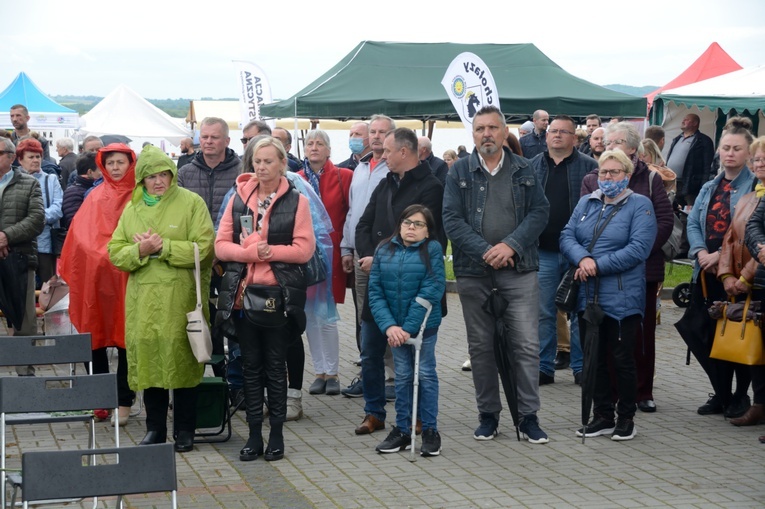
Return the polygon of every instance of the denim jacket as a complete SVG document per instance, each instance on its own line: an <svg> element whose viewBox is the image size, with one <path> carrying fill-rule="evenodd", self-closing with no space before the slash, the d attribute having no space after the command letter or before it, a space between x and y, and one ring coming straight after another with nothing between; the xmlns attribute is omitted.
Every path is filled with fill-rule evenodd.
<svg viewBox="0 0 765 509"><path fill-rule="evenodd" d="M718 176L703 185L696 200L687 220L687 236L689 244L689 258L695 260L693 277L694 281L700 271L697 256L700 251L707 249L706 240L706 218L712 196L715 190L725 175L722 171ZM738 200L752 190L755 177L746 165L731 183L730 204L731 222L733 218Z"/></svg>
<svg viewBox="0 0 765 509"><path fill-rule="evenodd" d="M482 236L482 225L487 192L487 177L481 166L478 154L475 149L470 156L457 160L449 171L444 192L443 213L444 229L452 244L454 272L456 276L482 276L488 274L489 268L481 257L492 247ZM548 220L549 206L544 190L528 160L512 153L504 147L504 163L501 171L508 171L512 174L516 229L502 241L515 251L515 271L525 272L538 270L538 239Z"/></svg>

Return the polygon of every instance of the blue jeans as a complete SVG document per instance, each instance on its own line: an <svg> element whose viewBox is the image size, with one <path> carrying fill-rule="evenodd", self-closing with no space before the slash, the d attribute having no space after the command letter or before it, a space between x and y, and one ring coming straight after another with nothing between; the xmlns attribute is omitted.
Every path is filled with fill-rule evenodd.
<svg viewBox="0 0 765 509"><path fill-rule="evenodd" d="M437 328L432 328L424 331L420 354L419 367L419 377L418 416L421 420L423 430L432 429L437 432L437 422L439 385L436 370L436 361L435 350L437 339ZM392 348L396 375L395 384L396 399L395 403L396 415L396 425L406 434L410 433L412 424L414 367L415 351L413 345L403 345L399 347Z"/></svg>
<svg viewBox="0 0 765 509"><path fill-rule="evenodd" d="M366 415L372 415L383 422L386 418L385 403L385 368L384 361L385 351L388 344L386 335L381 331L373 321L362 320L361 327L361 380L364 394Z"/></svg>
<svg viewBox="0 0 765 509"><path fill-rule="evenodd" d="M243 378L241 353L239 343L231 341L229 344L228 356L229 360L227 368L227 379L230 389L235 390L243 388Z"/></svg>
<svg viewBox="0 0 765 509"><path fill-rule="evenodd" d="M540 371L550 375L555 374L555 358L557 350L557 335L556 320L557 308L555 304L555 296L557 288L563 276L570 266L568 260L560 253L539 249L539 332L540 354ZM581 372L583 364L583 357L580 340L578 319L571 320L570 335L570 367L574 373Z"/></svg>

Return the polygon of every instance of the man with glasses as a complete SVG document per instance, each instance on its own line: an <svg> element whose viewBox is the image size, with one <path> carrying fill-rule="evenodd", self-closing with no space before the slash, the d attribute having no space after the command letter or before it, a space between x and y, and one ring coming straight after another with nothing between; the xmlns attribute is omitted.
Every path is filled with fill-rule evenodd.
<svg viewBox="0 0 765 509"><path fill-rule="evenodd" d="M597 161L575 149L575 122L570 116L560 115L553 120L547 133L547 150L530 160L538 180L550 205L548 221L539 238L539 352L540 356L539 385L554 383L556 363L557 339L555 294L559 284L569 267L568 260L560 253L559 242L560 235L579 200L582 182L587 174L598 167ZM578 323L575 316L571 323L570 340L570 352L560 352L561 357L567 357L576 383L580 382L583 358L579 337Z"/></svg>
<svg viewBox="0 0 765 509"><path fill-rule="evenodd" d="M0 138L0 226L0 263L10 263L9 255L26 257L27 269L18 273L18 267L4 267L7 278L19 278L22 283L26 282L26 296L23 319L20 328L13 328L12 335L30 336L37 334L37 323L35 309L35 270L37 266L37 249L36 239L43 231L45 223L45 214L41 189L37 179L27 174L22 168L11 168L17 152L13 143L9 138ZM16 366L17 375L34 375L34 366ZM14 281L7 281L3 284L14 286Z"/></svg>
<svg viewBox="0 0 765 509"><path fill-rule="evenodd" d="M692 206L703 184L710 180L712 163L714 156L714 143L710 137L699 131L700 119L697 114L687 114L681 122L681 133L672 140L667 159L667 166L674 171L677 176L676 181L677 188L676 195L676 201L682 206L688 205Z"/></svg>
<svg viewBox="0 0 765 509"><path fill-rule="evenodd" d="M382 160L386 162L389 172L372 193L368 203L355 229L355 248L358 254L360 270L368 276L371 269L373 256L379 243L396 232L401 214L409 205L418 204L425 206L433 213L439 238L445 249L445 238L443 234L442 217L443 186L432 173L428 163L419 161L417 135L409 128L398 128L387 133L384 138ZM355 430L356 435L369 434L385 427L386 412L385 375L384 356L389 344L385 333L379 329L369 308L369 303L365 302L362 313L361 338L361 351L363 395L365 400L365 416L363 421ZM377 129L373 118L370 131L370 139L374 150L376 143L373 133ZM358 166L354 173L354 180L362 167Z"/></svg>
<svg viewBox="0 0 765 509"><path fill-rule="evenodd" d="M642 325L638 330L634 352L637 376L637 399L638 409L644 412L656 412L656 407L653 395L653 382L655 359L656 301L659 287L664 279L664 255L662 248L671 235L674 224L674 214L661 177L650 178L651 171L643 161L638 158L638 150L641 144L641 138L636 128L629 122L619 122L607 126L605 136L605 146L607 150L621 150L630 158L634 166L634 171L630 176L628 186L634 193L643 195L651 199L658 228L656 238L649 257L646 261L646 300ZM599 188L597 172L592 172L584 178L582 186L582 196L589 194Z"/></svg>
<svg viewBox="0 0 765 509"><path fill-rule="evenodd" d="M447 176L443 209L444 226L452 246L455 274L464 317L480 424L473 434L475 440L492 440L498 433L499 417L502 410L494 346L497 320L483 308L494 287L509 305L502 317L504 337L512 354L510 361L516 380L520 433L532 443L540 444L549 442L547 434L540 428L537 413L540 407L538 379L539 369L539 346L538 335L539 297L537 241L547 222L549 206L542 187L527 159L515 155L503 145L507 132L504 115L496 106L486 106L479 110L473 119L473 138L476 147L470 157L460 159L452 165Z"/></svg>
<svg viewBox="0 0 765 509"><path fill-rule="evenodd" d="M242 128L242 137L240 140L243 146L243 151L245 150L249 141L253 138L260 135L272 135L272 131L266 122L259 120L252 120Z"/></svg>
<svg viewBox="0 0 765 509"><path fill-rule="evenodd" d="M521 137L519 141L523 152L523 156L530 159L543 152L547 147L547 142L546 133L549 122L549 114L543 110L538 110L533 113L532 121L534 125L534 129L528 134Z"/></svg>

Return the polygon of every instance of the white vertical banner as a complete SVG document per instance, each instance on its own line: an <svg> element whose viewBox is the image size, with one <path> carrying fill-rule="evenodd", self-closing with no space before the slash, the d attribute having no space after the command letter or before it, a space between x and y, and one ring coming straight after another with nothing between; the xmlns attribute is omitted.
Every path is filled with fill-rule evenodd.
<svg viewBox="0 0 765 509"><path fill-rule="evenodd" d="M252 120L260 119L259 109L261 104L269 103L272 101L270 84L264 72L260 67L249 61L234 60L233 63L235 67L238 82L240 109L240 128Z"/></svg>
<svg viewBox="0 0 765 509"><path fill-rule="evenodd" d="M493 105L500 108L499 94L492 75L487 65L476 54L465 52L458 55L450 64L441 82L464 125L472 137L472 129L473 119L477 111L483 107Z"/></svg>

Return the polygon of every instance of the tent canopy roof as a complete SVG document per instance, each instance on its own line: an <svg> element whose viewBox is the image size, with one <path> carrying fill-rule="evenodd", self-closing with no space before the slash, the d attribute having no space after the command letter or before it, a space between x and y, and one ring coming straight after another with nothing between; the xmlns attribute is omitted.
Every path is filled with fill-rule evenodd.
<svg viewBox="0 0 765 509"><path fill-rule="evenodd" d="M750 67L681 87L665 91L656 97L666 102L670 101L690 107L696 105L700 108L721 109L725 115L731 110L755 112L765 107L765 64L757 66Z"/></svg>
<svg viewBox="0 0 765 509"><path fill-rule="evenodd" d="M189 136L191 132L184 128L174 119L147 101L131 89L124 85L119 85L86 114L82 116L82 131L90 134L101 135L109 134L124 135L130 138L163 138L177 145L183 137Z"/></svg>
<svg viewBox="0 0 765 509"><path fill-rule="evenodd" d="M656 95L668 90L705 80L732 72L742 68L731 56L720 47L718 43L713 42L702 55L697 58L688 68L670 82L646 95L650 106Z"/></svg>
<svg viewBox="0 0 765 509"><path fill-rule="evenodd" d="M77 113L73 110L65 107L56 102L39 89L26 73L20 72L9 86L4 91L0 92L0 111L9 111L11 106L18 104L24 104L30 113L36 112L45 113Z"/></svg>
<svg viewBox="0 0 765 509"><path fill-rule="evenodd" d="M472 52L481 58L491 70L499 92L501 108L509 120L528 119L535 110L544 109L552 115L563 114L580 117L595 113L606 116L645 117L646 99L609 90L569 74L551 60L532 44L391 43L387 42L363 41L328 71L289 99L260 107L263 117L282 118L287 117L336 119L367 118L376 113L382 113L398 119L441 120L460 120L440 82L451 61L461 52Z"/></svg>

